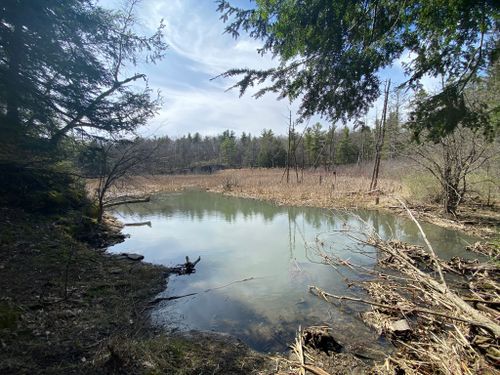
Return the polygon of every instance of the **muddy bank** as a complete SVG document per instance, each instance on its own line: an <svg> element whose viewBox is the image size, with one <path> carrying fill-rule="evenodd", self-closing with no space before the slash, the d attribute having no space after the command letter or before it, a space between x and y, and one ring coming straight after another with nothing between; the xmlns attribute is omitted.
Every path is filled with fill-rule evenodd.
<svg viewBox="0 0 500 375"><path fill-rule="evenodd" d="M124 373L128 374L157 373L187 374L214 373L252 373L267 367L268 357L251 351L243 345L236 345L228 340L207 338L203 340L195 334L190 337L168 336L157 331L149 324L148 303L165 287L167 270L162 267L132 260L126 257L110 256L75 239L81 235L89 236L89 232L80 233L79 224L69 217L45 217L16 210L0 208L0 270L0 346L0 374L49 374ZM110 240L119 240L120 236L116 231L119 225L101 232L94 239L101 246Z"/></svg>

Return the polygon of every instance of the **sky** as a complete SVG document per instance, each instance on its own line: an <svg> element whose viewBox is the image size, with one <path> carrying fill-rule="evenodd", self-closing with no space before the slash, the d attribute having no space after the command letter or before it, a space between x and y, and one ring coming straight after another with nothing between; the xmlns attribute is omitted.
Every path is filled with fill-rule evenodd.
<svg viewBox="0 0 500 375"><path fill-rule="evenodd" d="M275 95L268 94L256 100L250 92L240 97L237 89L227 91L236 81L236 78L213 78L232 68L270 68L278 63L269 56L262 56L257 53L260 43L243 34L236 40L224 32L225 26L216 10L217 6L214 0L144 0L138 5L137 12L141 32L152 33L163 19L165 26L165 36L168 47L166 57L155 65L141 65L134 68L147 74L150 87L161 92L163 103L158 115L151 119L147 125L138 131L144 136L151 137L167 136L174 138L197 132L204 136L219 134L228 129L239 135L243 132L259 135L264 128L273 130L274 134L287 134L289 109L294 119L299 103L291 103L287 100L277 100ZM393 82L402 82L404 77L401 61L397 61L393 66L381 72L381 79L391 78ZM372 121L382 108L382 98L380 98L368 114L368 119ZM119 8L121 0L101 0L102 5L109 8ZM321 122L324 128L329 127L329 122L318 117L313 117L309 123ZM233 5L249 7L251 3L247 0L232 0Z"/></svg>

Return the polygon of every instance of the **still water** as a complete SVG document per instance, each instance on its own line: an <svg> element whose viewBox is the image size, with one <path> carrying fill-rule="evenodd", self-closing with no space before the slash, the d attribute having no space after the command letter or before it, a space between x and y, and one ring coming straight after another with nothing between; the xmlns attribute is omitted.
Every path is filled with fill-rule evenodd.
<svg viewBox="0 0 500 375"><path fill-rule="evenodd" d="M112 252L131 252L143 254L147 262L171 266L184 262L187 255L192 261L201 255L195 274L169 277L168 288L158 297L169 297L197 293L191 296L159 303L152 315L154 322L170 330L210 330L227 333L239 338L255 349L262 351L283 351L292 340L298 326L327 324L333 328L336 339L346 347L360 347L376 350L383 348L385 344L360 321L359 312L367 307L351 305L333 306L310 294L307 287L314 284L333 294L363 295L361 290L347 286L346 279L354 280L366 277L343 269L334 270L331 266L322 264L318 249L371 269L376 264L376 252L368 247L359 247L350 235L365 230L367 225L371 226L384 238L396 237L410 243L422 243L417 227L407 219L369 211L350 213L311 208L277 207L267 202L229 197L200 191L190 191L180 193L157 195L148 203L119 208L114 212L122 222L127 223L151 221L150 226L126 226L124 232L131 236L126 241L108 249ZM458 254L473 239L453 231L430 225L423 225L429 239L441 256L447 258Z"/></svg>

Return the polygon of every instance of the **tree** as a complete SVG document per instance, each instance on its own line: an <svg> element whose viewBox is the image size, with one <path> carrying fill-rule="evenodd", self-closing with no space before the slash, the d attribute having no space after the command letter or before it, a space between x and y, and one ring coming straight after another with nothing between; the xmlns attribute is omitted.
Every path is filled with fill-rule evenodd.
<svg viewBox="0 0 500 375"><path fill-rule="evenodd" d="M386 124L386 142L384 142L383 151L384 158L393 159L400 155L405 143L409 141L403 132L402 123L402 103L404 99L404 93L400 90L396 89L393 93L392 99L389 105Z"/></svg>
<svg viewBox="0 0 500 375"><path fill-rule="evenodd" d="M354 2L347 0L334 1L326 0L256 0L255 8L247 10L235 7L225 0L218 0L218 9L227 25L226 31L237 38L243 30L253 38L262 41L261 54L269 53L279 58L279 65L275 68L260 70L236 68L223 73L224 77L242 77L234 86L243 94L255 84L269 83L254 94L257 98L268 92L276 93L280 98L301 99L300 113L302 120L318 113L332 122L352 119L362 115L380 95L379 72L407 53L411 60L403 65L409 78L402 86L417 89L423 76L444 77L447 84L442 91L420 103L421 114L436 111L436 105L445 105L447 114L453 114L447 121L414 123L416 135L426 128L428 136L435 139L450 132L476 111L467 106L465 86L484 72L485 68L498 58L498 35L497 31L498 9L491 0L450 0L445 2L432 0L409 0L404 2L391 0ZM467 121L465 126L482 128L488 134L496 125L485 121Z"/></svg>
<svg viewBox="0 0 500 375"><path fill-rule="evenodd" d="M235 136L234 131L225 130L221 137L220 150L221 158L222 162L229 166L234 166L236 161L237 153L236 137Z"/></svg>
<svg viewBox="0 0 500 375"><path fill-rule="evenodd" d="M150 198L127 197L107 197L109 191L121 180L127 176L140 174L143 169L144 164L152 159L157 148L151 148L145 140L138 138L132 141L128 140L95 140L83 150L80 156L80 162L83 169L87 171L89 177L97 178L97 185L95 189L95 199L97 207L97 218L99 222L103 219L104 208L121 204L148 201Z"/></svg>
<svg viewBox="0 0 500 375"><path fill-rule="evenodd" d="M68 134L90 135L131 131L143 124L154 114L159 104L159 98L154 96L143 73L130 73L123 68L133 66L141 59L153 63L164 57L166 46L163 40L163 25L151 36L138 35L134 30L135 20L134 10L139 0L130 0L122 11L105 10L90 0L60 0L27 1L5 0L0 7L0 130L2 142L20 144L29 139L43 141L49 140L55 146Z"/></svg>
<svg viewBox="0 0 500 375"><path fill-rule="evenodd" d="M441 138L438 143L426 142L416 145L408 150L408 156L432 174L438 180L441 187L441 198L444 211L451 214L455 215L460 204L463 202L465 195L468 191L468 185L467 180L470 174L477 170L492 157L492 144L486 141L485 137L470 129L463 127L457 127L453 133Z"/></svg>
<svg viewBox="0 0 500 375"><path fill-rule="evenodd" d="M286 162L286 151L283 145L274 135L273 131L264 129L261 136L260 141L260 148L257 160L259 166L267 168L280 167L285 166Z"/></svg>
<svg viewBox="0 0 500 375"><path fill-rule="evenodd" d="M376 133L375 156L374 165L370 187L370 191L374 191L377 187L381 158L381 154L384 143L385 138L386 126L387 112L388 100L390 89L391 80L386 83L385 91L384 104L383 108L382 119L378 126L376 126Z"/></svg>
<svg viewBox="0 0 500 375"><path fill-rule="evenodd" d="M357 147L353 143L351 139L350 132L348 127L344 127L342 131L342 135L338 143L337 151L337 155L336 159L338 164L346 164L353 163L357 161L358 151Z"/></svg>

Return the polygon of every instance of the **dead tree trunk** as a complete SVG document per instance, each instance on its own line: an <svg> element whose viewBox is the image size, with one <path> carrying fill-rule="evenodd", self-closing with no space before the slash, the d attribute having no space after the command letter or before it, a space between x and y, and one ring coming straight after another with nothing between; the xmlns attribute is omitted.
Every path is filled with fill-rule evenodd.
<svg viewBox="0 0 500 375"><path fill-rule="evenodd" d="M288 143L287 158L286 173L286 177L287 185L289 182L290 167L291 155L292 148L291 145L291 141L293 134L292 115L290 110L289 115L289 119L288 138Z"/></svg>
<svg viewBox="0 0 500 375"><path fill-rule="evenodd" d="M381 154L382 149L384 142L386 123L386 117L387 111L388 99L390 88L390 80L386 82L384 104L383 109L382 120L377 133L377 138L375 150L376 151L374 165L370 187L370 191L376 190L377 186L380 166Z"/></svg>

